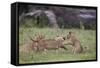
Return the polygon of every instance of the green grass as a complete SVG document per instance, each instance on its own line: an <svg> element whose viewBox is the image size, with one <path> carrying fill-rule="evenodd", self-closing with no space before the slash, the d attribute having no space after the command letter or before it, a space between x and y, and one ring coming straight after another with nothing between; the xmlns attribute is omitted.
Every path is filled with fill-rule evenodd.
<svg viewBox="0 0 100 68"><path fill-rule="evenodd" d="M69 49L66 51L62 49L61 49L57 51L53 50L49 50L45 53L43 52L37 53L33 51L28 52L30 53L19 52L19 62L20 64L29 63L35 63L48 62L63 61L70 61L85 60L95 60L96 58L96 36L95 32L96 34L95 30L88 30L72 29L61 29L45 28L24 28L20 27L19 32L19 43L20 45L18 46L23 46L25 44L30 42L31 40L30 41L29 36L32 37L36 36L35 35L35 34L40 33L44 34L46 37L47 38L53 38L57 36L57 35L61 35L65 36L67 35L69 31L74 31L79 39L80 39L81 43L83 47L87 47L86 51L84 52L86 53L77 54L73 54L71 51L71 46L68 46L64 45Z"/></svg>

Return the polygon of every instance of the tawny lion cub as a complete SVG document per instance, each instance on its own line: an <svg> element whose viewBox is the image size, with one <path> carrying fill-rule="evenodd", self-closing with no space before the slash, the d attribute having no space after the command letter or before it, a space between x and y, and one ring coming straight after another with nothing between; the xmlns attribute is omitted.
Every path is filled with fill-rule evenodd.
<svg viewBox="0 0 100 68"><path fill-rule="evenodd" d="M68 40L67 44L70 45L72 45L73 48L72 51L75 55L75 53L80 53L84 50L83 49L81 45L80 40L79 41L77 37L76 37L74 32L69 32L69 34L67 36L67 42Z"/></svg>
<svg viewBox="0 0 100 68"><path fill-rule="evenodd" d="M36 43L37 49L37 51L41 51L50 50L56 50L60 48L67 50L67 49L63 44L64 39L62 38L58 38L58 37L55 39L45 39L45 37L41 35L38 35L35 40L33 39L31 39L32 41Z"/></svg>

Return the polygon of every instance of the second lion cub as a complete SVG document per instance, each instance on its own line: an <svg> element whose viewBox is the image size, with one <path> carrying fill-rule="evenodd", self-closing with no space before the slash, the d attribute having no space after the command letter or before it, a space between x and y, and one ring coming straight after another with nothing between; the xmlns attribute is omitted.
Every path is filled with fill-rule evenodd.
<svg viewBox="0 0 100 68"><path fill-rule="evenodd" d="M77 37L76 37L74 32L69 32L69 34L67 36L67 42L68 40L67 44L70 45L72 45L73 48L72 51L74 54L77 53L81 53L83 51L83 47L81 46L80 39L79 41Z"/></svg>

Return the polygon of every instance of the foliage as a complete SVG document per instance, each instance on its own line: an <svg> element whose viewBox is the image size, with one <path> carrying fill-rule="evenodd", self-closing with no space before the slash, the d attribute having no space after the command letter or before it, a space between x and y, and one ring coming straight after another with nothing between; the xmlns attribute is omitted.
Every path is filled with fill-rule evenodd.
<svg viewBox="0 0 100 68"><path fill-rule="evenodd" d="M80 29L84 30L85 28L82 22L80 20Z"/></svg>
<svg viewBox="0 0 100 68"><path fill-rule="evenodd" d="M87 9L83 7L79 8L69 7L52 6L38 5L28 5L20 4L19 7L19 20L22 21L24 20L23 24L22 22L19 22L20 26L24 26L23 25L27 27L30 27L28 26L33 27L31 26L36 27L40 27L38 28L45 27L51 27L55 25L55 23L52 22L56 22L57 27L58 26L61 28L72 28L87 29L91 29L95 30L96 28L96 9L92 9L91 7L91 9ZM50 25L51 23L52 25L52 26ZM25 19L23 18L26 17ZM32 19L31 21L29 20ZM48 10L48 14L47 12Z"/></svg>
<svg viewBox="0 0 100 68"><path fill-rule="evenodd" d="M25 18L23 22L22 23L21 21L19 26L22 27L35 27L40 28L53 27L51 26L50 25L50 24L46 16L43 15L38 18L40 19L34 18ZM90 29L95 30L96 28L96 23L95 22L91 23L92 22L86 23L85 23L82 21L79 22L81 23L71 22L65 22L63 18L61 17L60 17L57 19L58 21L59 28L69 28L67 29L72 28L84 29L82 30L86 29Z"/></svg>

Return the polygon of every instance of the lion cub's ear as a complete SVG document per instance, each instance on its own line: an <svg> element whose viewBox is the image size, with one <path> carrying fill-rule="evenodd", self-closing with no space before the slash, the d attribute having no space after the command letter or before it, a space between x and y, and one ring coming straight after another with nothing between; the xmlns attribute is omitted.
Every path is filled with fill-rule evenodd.
<svg viewBox="0 0 100 68"><path fill-rule="evenodd" d="M66 37L63 37L64 40L66 40Z"/></svg>
<svg viewBox="0 0 100 68"><path fill-rule="evenodd" d="M70 30L69 34L71 35L72 33Z"/></svg>
<svg viewBox="0 0 100 68"><path fill-rule="evenodd" d="M69 35L74 36L75 34L76 33L71 31L70 30Z"/></svg>

